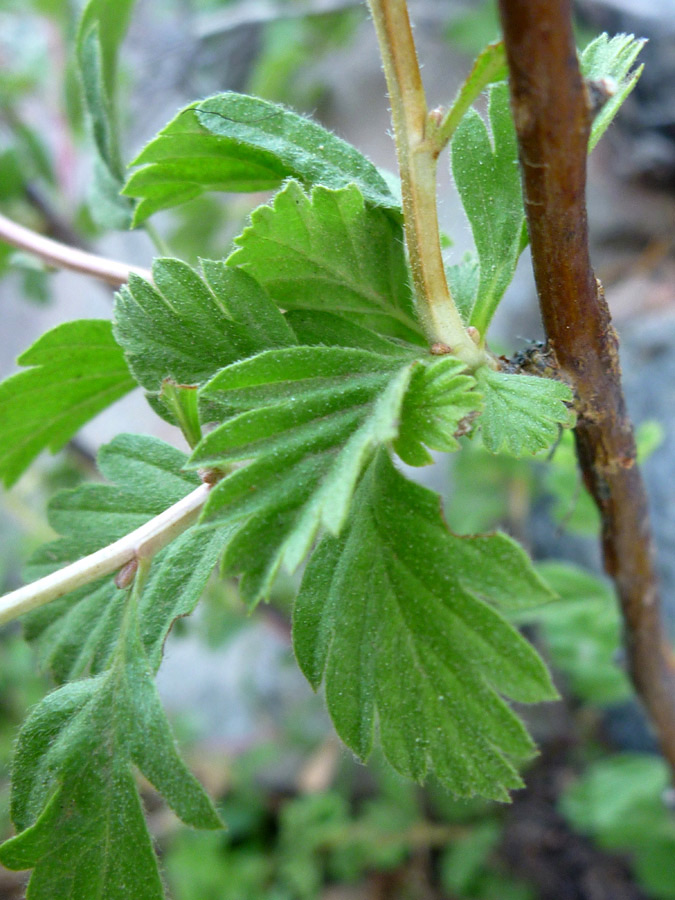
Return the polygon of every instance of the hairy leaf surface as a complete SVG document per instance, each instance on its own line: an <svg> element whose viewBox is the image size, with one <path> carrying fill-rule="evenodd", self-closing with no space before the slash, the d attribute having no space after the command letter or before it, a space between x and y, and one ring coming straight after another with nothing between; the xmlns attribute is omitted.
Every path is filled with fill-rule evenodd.
<svg viewBox="0 0 675 900"><path fill-rule="evenodd" d="M100 897L109 900L161 900L164 895L131 766L135 765L164 796L177 815L193 827L218 828L222 823L203 789L181 761L152 680L152 674L139 636L133 601L128 599L120 636L111 668L102 676L72 683L47 696L29 717L22 730L16 752L11 814L20 833L0 847L0 861L10 869L35 868L27 891L32 900L51 900L65 896L78 900Z"/></svg>
<svg viewBox="0 0 675 900"><path fill-rule="evenodd" d="M414 359L380 355L369 351L334 347L299 347L267 352L224 369L201 390L204 396L215 399L231 416L203 439L191 459L194 466L222 466L239 461L252 460L214 486L204 514L240 523L237 533L228 544L224 561L235 571L245 571L244 590L251 601L265 594L281 563L292 571L301 561L321 527L336 534L344 523L358 478L378 447L396 438L402 401L412 372Z"/></svg>
<svg viewBox="0 0 675 900"><path fill-rule="evenodd" d="M467 112L454 135L451 146L452 171L473 235L480 266L478 287L469 303L462 297L462 311L467 321L484 335L504 292L512 280L518 258L528 242L522 198L517 145L506 83L491 85L488 92L488 126L473 108ZM631 68L644 43L628 35L620 35L611 39L602 34L588 45L579 59L582 73L587 79L616 81L616 89L593 121L589 143L589 152L594 147L635 85L642 69L631 72Z"/></svg>
<svg viewBox="0 0 675 900"><path fill-rule="evenodd" d="M587 45L580 57L580 66L583 76L587 79L604 79L615 82L615 90L594 119L589 140L589 151L595 147L627 97L633 90L641 74L643 65L631 72L632 66L646 42L644 39L635 39L633 35L620 34L611 38L606 34L601 34Z"/></svg>
<svg viewBox="0 0 675 900"><path fill-rule="evenodd" d="M131 165L143 166L130 176L123 190L124 195L140 199L135 211L133 224L138 225L159 210L173 207L196 197L205 191L248 192L271 190L277 187L292 173L272 152L244 146L235 140L213 134L199 123L196 103L183 110L145 147Z"/></svg>
<svg viewBox="0 0 675 900"><path fill-rule="evenodd" d="M121 538L184 497L201 483L194 473L183 471L186 455L154 438L122 434L100 450L97 464L108 484L86 484L54 496L49 507L49 523L63 537L37 550L26 572L30 579L38 578ZM59 682L105 670L116 646L127 594L116 588L111 576L59 598L24 618L27 639L35 642L42 662ZM175 619L192 611L224 545L223 534L193 526L156 558L140 603L140 629L144 647L155 669L159 666L162 644Z"/></svg>
<svg viewBox="0 0 675 900"><path fill-rule="evenodd" d="M275 189L287 178L294 177L308 187L319 184L332 188L341 188L351 183L357 184L370 205L398 211L400 203L377 168L355 148L314 122L280 105L249 96L228 92L191 105L182 111L146 146L132 164L143 167L131 175L124 189L126 195L140 198L133 223L138 224L157 211L192 199L207 190L246 192Z"/></svg>
<svg viewBox="0 0 675 900"><path fill-rule="evenodd" d="M43 335L19 357L18 364L32 368L13 375L0 384L0 475L7 486L14 483L42 449L56 452L90 419L135 387L120 347L113 340L111 322L103 320L80 320L62 324Z"/></svg>
<svg viewBox="0 0 675 900"><path fill-rule="evenodd" d="M512 279L518 258L527 241L515 130L510 112L508 87L506 82L491 86L488 96L488 114L493 140L482 117L473 109L467 112L456 132L451 145L453 174L473 235L480 266L479 282L467 323L476 327L483 336L500 300Z"/></svg>
<svg viewBox="0 0 675 900"><path fill-rule="evenodd" d="M402 408L400 434L394 445L395 450L404 462L416 466L432 463L433 459L423 445L433 450L451 452L459 448L455 433L463 419L475 416L481 409L481 395L475 390L476 380L466 373L465 365L451 356L431 360L415 368Z"/></svg>
<svg viewBox="0 0 675 900"><path fill-rule="evenodd" d="M261 286L249 274L220 262L204 261L202 277L186 263L175 259L158 259L153 266L153 284L133 274L128 284L121 289L116 298L114 332L118 342L125 351L131 370L141 385L150 392L158 393L164 379L169 378L180 384L203 384L222 367L266 349L295 343L293 332Z"/></svg>
<svg viewBox="0 0 675 900"><path fill-rule="evenodd" d="M568 427L574 423L574 415L565 404L573 400L571 389L561 382L542 377L497 372L483 366L475 374L484 399L484 409L480 419L483 441L486 448L493 453L504 451L516 456L533 454L552 445L559 433L559 426Z"/></svg>
<svg viewBox="0 0 675 900"><path fill-rule="evenodd" d="M416 317L403 246L402 226L381 209L370 208L356 185L336 191L317 186L309 197L296 182L291 182L275 197L272 205L260 207L252 215L251 224L236 241L240 248L230 257L229 264L241 266L253 275L268 291L280 308L288 310L303 309L338 313L351 321L380 333L418 344L423 343L422 333Z"/></svg>
<svg viewBox="0 0 675 900"><path fill-rule="evenodd" d="M432 772L459 795L479 794L507 800L507 791L521 782L510 758L528 756L534 748L525 730L500 695L527 702L556 697L545 667L531 646L505 620L493 605L542 603L553 596L535 574L522 550L504 535L462 539L450 533L442 522L438 497L400 475L382 450L361 480L344 533L322 540L308 565L294 611L294 645L299 664L315 689L325 679L327 703L338 733L362 759L370 754L377 719L381 744L389 761L401 772L419 780Z"/></svg>

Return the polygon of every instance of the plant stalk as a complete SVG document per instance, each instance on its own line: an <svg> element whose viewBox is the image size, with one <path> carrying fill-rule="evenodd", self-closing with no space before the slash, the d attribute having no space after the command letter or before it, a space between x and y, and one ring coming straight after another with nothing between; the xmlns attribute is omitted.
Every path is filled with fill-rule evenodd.
<svg viewBox="0 0 675 900"><path fill-rule="evenodd" d="M0 598L0 626L28 612L38 608L76 589L118 571L134 561L149 560L193 524L197 519L205 503L212 485L205 483L157 516L119 540L33 583L20 588Z"/></svg>
<svg viewBox="0 0 675 900"><path fill-rule="evenodd" d="M127 282L131 273L137 274L148 280L152 280L151 271L95 255L48 238L18 224L0 214L0 240L28 253L33 254L45 262L58 268L64 268L94 277L118 288Z"/></svg>
<svg viewBox="0 0 675 900"><path fill-rule="evenodd" d="M414 289L422 325L431 344L445 344L453 354L474 368L486 363L486 355L467 333L449 290L441 252L436 199L436 165L438 147L435 141L427 139L428 110L405 0L368 0L378 39L390 98L401 182L405 232Z"/></svg>
<svg viewBox="0 0 675 900"><path fill-rule="evenodd" d="M624 637L632 680L653 722L663 753L675 775L675 660L663 630L646 495L638 466L632 425L626 413L619 366L618 343L601 286L596 280L590 261L585 200L587 147L591 123L590 105L579 67L571 28L572 0L499 0L510 78L511 103L517 132L533 264L542 316L550 345L563 372L576 393L578 418L575 433L578 458L583 477L601 515L604 566L616 585L624 622Z"/></svg>

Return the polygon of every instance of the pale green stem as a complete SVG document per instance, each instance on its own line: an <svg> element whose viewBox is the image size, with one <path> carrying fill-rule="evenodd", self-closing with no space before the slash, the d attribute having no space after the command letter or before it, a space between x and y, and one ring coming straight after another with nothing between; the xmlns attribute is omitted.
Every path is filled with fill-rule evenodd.
<svg viewBox="0 0 675 900"><path fill-rule="evenodd" d="M420 319L430 343L446 345L456 356L474 368L486 362L486 356L467 333L449 290L441 251L436 200L436 146L428 140L426 133L428 114L426 100L405 0L369 0L379 44L390 98L401 180L405 232L414 287Z"/></svg>
<svg viewBox="0 0 675 900"><path fill-rule="evenodd" d="M64 268L92 276L117 288L127 282L131 273L140 275L148 280L152 277L149 270L102 257L69 246L48 238L18 224L0 214L0 240L26 252L31 253L50 265L60 268Z"/></svg>
<svg viewBox="0 0 675 900"><path fill-rule="evenodd" d="M117 541L37 581L16 590L0 598L0 626L30 611L40 607L78 588L114 573L134 560L149 560L193 524L197 519L207 499L211 484L202 484L188 495L151 520Z"/></svg>

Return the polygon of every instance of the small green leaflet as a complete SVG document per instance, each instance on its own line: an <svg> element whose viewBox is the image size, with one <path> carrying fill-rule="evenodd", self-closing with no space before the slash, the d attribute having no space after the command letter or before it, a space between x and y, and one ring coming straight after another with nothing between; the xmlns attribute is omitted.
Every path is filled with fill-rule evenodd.
<svg viewBox="0 0 675 900"><path fill-rule="evenodd" d="M570 388L564 383L551 379L518 374L511 374L495 371L487 367L481 367L476 373L477 382L484 399L484 408L480 420L484 446L492 453L505 452L518 456L533 454L550 446L559 435L559 426L570 427L574 422L574 413L564 404L572 402L573 397Z"/></svg>
<svg viewBox="0 0 675 900"><path fill-rule="evenodd" d="M467 112L457 130L451 144L452 171L473 234L480 263L480 274L477 292L466 323L476 327L483 337L506 288L512 280L518 258L527 243L516 137L509 106L508 84L503 82L491 87L488 94L488 113L492 134L492 141L482 117L472 108Z"/></svg>
<svg viewBox="0 0 675 900"><path fill-rule="evenodd" d="M153 266L153 285L134 274L117 295L114 318L114 335L125 352L132 372L142 386L153 394L159 392L163 381L168 378L179 384L202 384L224 366L269 348L295 343L295 337L276 306L250 275L220 262L202 261L203 278L187 264L177 259L158 259Z"/></svg>
<svg viewBox="0 0 675 900"><path fill-rule="evenodd" d="M467 374L465 364L450 356L430 360L424 365L418 365L415 369L405 397L401 413L401 434L394 444L394 448L403 461L410 465L417 466L432 463L433 459L423 445L435 450L450 452L460 448L454 435L463 419L477 415L480 410L481 395L475 390L476 380Z"/></svg>
<svg viewBox="0 0 675 900"><path fill-rule="evenodd" d="M53 452L59 450L87 421L135 387L121 350L113 339L111 323L104 320L80 320L62 324L43 335L19 357L18 364L32 368L13 375L0 384L0 476L8 487L15 482L41 450L47 448Z"/></svg>
<svg viewBox="0 0 675 900"><path fill-rule="evenodd" d="M0 861L10 869L35 868L27 891L31 900L50 900L67 897L78 900L100 897L109 900L162 900L164 893L131 766L135 765L162 794L179 817L190 826L216 829L223 825L206 794L177 754L175 743L157 694L138 631L134 599L128 599L111 668L101 676L68 684L46 697L30 715L20 734L13 770L12 817L20 833L0 847Z"/></svg>
<svg viewBox="0 0 675 900"><path fill-rule="evenodd" d="M522 783L510 759L530 756L534 747L524 728L499 694L527 703L556 697L545 667L531 646L490 604L522 606L549 601L553 597L531 567L524 552L504 534L464 539L449 533L441 518L439 497L398 474L385 451L380 451L360 481L343 534L322 539L308 565L294 611L293 640L299 663L315 690L324 679L328 706L338 733L360 758L366 759L372 749L376 718L384 754L398 771L419 780L432 772L456 794L508 799L508 790Z"/></svg>
<svg viewBox="0 0 675 900"><path fill-rule="evenodd" d="M401 406L414 364L412 358L384 356L363 350L332 347L298 347L268 352L224 369L200 391L207 398L213 398L232 416L207 435L195 450L192 466L227 466L236 461L253 460L247 465L234 471L213 488L203 516L238 523L237 534L229 540L224 563L232 571L244 571L242 591L251 603L267 593L272 580L282 563L291 571L301 562L321 527L337 534L344 523L358 478L378 447L397 437Z"/></svg>
<svg viewBox="0 0 675 900"><path fill-rule="evenodd" d="M124 189L124 194L141 199L133 222L137 225L158 210L173 206L195 197L206 190L248 192L274 189L290 176L310 187L319 183L331 188L341 188L351 183L357 185L370 205L398 211L400 203L377 168L356 149L320 126L280 105L240 94L228 92L191 105L182 111L146 146L132 164L144 167L131 175Z"/></svg>
<svg viewBox="0 0 675 900"><path fill-rule="evenodd" d="M49 504L49 523L63 537L39 549L30 562L27 573L29 580L39 578L126 535L192 491L200 482L195 474L183 471L187 459L183 453L154 438L135 435L120 435L99 451L98 466L108 484L87 484L57 494ZM125 593L114 586L113 578L105 578L58 599L23 618L27 640L35 642L42 665L48 668L58 683L105 670L116 646L125 606ZM154 670L160 665L162 645L175 619L193 611L226 539L220 532L193 526L156 558L139 604L141 639Z"/></svg>
<svg viewBox="0 0 675 900"><path fill-rule="evenodd" d="M633 90L641 74L643 65L631 72L632 66L646 42L644 39L635 39L633 35L620 34L610 38L606 33L600 35L588 45L581 54L580 65L583 76L587 79L613 79L616 83L616 89L595 118L592 127L589 143L589 152L595 147L627 97Z"/></svg>
<svg viewBox="0 0 675 900"><path fill-rule="evenodd" d="M506 288L512 280L518 258L528 242L522 198L517 146L506 82L490 86L488 93L488 119L490 130L477 112L471 108L464 116L454 135L451 146L452 172L473 234L480 265L479 283L469 303L463 296L460 304L467 323L476 327L483 337ZM602 34L588 45L581 56L580 63L583 76L594 79L608 78L617 82L617 89L592 123L589 150L593 149L635 84L641 70L629 72L644 42L623 34L611 39ZM465 278L461 287L468 285Z"/></svg>
<svg viewBox="0 0 675 900"><path fill-rule="evenodd" d="M125 35L135 0L89 0L82 14L78 30L76 48L85 105L90 118L95 145L98 153L91 190L91 210L96 221L105 226L127 229L131 218L131 203L119 195L124 181L117 129L115 106L115 90L118 49Z"/></svg>
<svg viewBox="0 0 675 900"><path fill-rule="evenodd" d="M424 343L414 306L404 251L402 226L383 210L370 207L355 184L337 191L317 186L309 197L296 182L291 182L275 197L272 205L258 208L251 217L251 224L235 242L239 247L227 262L249 271L266 289L281 309L311 309L337 313L382 335L388 335L417 344Z"/></svg>

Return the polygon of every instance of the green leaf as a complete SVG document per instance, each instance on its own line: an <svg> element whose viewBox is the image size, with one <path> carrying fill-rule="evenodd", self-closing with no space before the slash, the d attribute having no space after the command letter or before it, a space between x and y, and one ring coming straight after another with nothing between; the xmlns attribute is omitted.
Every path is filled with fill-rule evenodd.
<svg viewBox="0 0 675 900"><path fill-rule="evenodd" d="M482 397L474 389L476 385L475 379L466 373L466 366L458 360L450 356L427 360L421 365L416 366L402 407L400 432L394 446L397 453L408 465L425 465L434 461L423 445L434 450L450 452L460 448L455 433L463 420L474 417L480 410Z"/></svg>
<svg viewBox="0 0 675 900"><path fill-rule="evenodd" d="M595 147L627 97L633 90L642 71L643 65L631 72L631 68L646 42L644 39L635 39L633 35L620 34L611 38L606 34L601 34L588 44L581 55L580 66L584 78L593 80L606 79L616 82L616 88L613 94L607 101L594 119L589 142L589 152Z"/></svg>
<svg viewBox="0 0 675 900"><path fill-rule="evenodd" d="M30 562L27 573L30 580L42 576L123 537L192 491L200 482L195 474L184 471L186 455L154 438L122 434L99 451L98 467L109 484L86 484L54 496L49 507L49 523L63 537L39 549ZM49 669L58 682L105 670L117 641L125 603L125 592L117 589L111 577L86 586L48 604L24 618L26 638L36 643L41 663ZM144 647L155 669L159 666L163 643L175 619L193 611L224 544L223 533L193 526L156 558L140 602L140 628Z"/></svg>
<svg viewBox="0 0 675 900"><path fill-rule="evenodd" d="M233 140L242 146L271 152L287 169L287 174L310 186L318 184L335 189L343 188L351 183L356 184L369 205L398 211L399 205L376 167L355 148L314 122L280 105L253 97L229 92L205 99L195 108L199 123L212 133Z"/></svg>
<svg viewBox="0 0 675 900"><path fill-rule="evenodd" d="M119 195L123 182L123 168L120 155L115 106L116 75L118 50L126 32L135 0L89 0L82 14L76 40L76 49L85 105L90 121L98 157L90 190L90 208L95 221L102 225L121 229L129 226L131 219L131 203Z"/></svg>
<svg viewBox="0 0 675 900"><path fill-rule="evenodd" d="M490 132L480 115L472 108L465 114L454 135L451 146L452 171L473 235L479 260L480 272L478 287L469 304L461 297L461 307L467 323L474 326L484 336L496 309L513 276L518 259L528 242L523 205L517 143L509 102L508 85L504 82L490 86L488 93L488 117ZM642 69L629 72L644 43L628 35L620 35L611 39L602 34L589 44L581 56L580 65L586 79L608 79L617 83L616 90L594 120L589 141L589 152L594 147L635 85Z"/></svg>
<svg viewBox="0 0 675 900"><path fill-rule="evenodd" d="M126 195L142 198L133 221L138 224L154 212L190 200L206 190L249 192L274 189L290 176L310 187L318 183L337 190L353 182L359 187L368 204L398 212L400 202L376 167L352 146L317 124L278 104L228 91L191 105L185 109L150 142L132 164L145 166L133 174L124 189Z"/></svg>
<svg viewBox="0 0 675 900"><path fill-rule="evenodd" d="M537 571L543 579L561 598L554 602L523 614L518 619L538 624L554 665L567 677L571 690L584 701L595 704L609 704L624 701L633 694L627 675L617 664L616 658L621 646L621 620L616 601L608 585L589 573L570 564L549 562L537 565Z"/></svg>
<svg viewBox="0 0 675 900"><path fill-rule="evenodd" d="M224 369L201 390L207 398L215 398L232 417L204 437L191 459L194 466L226 466L235 461L253 460L225 477L212 490L203 515L236 525L236 534L230 538L224 559L227 570L246 573L241 589L251 603L268 593L270 584L281 564L292 571L303 560L320 528L337 534L345 521L358 479L378 447L396 438L402 401L412 370L412 359L384 356L362 350L332 347L298 347L268 352Z"/></svg>
<svg viewBox="0 0 675 900"><path fill-rule="evenodd" d="M191 385L203 383L224 366L269 348L295 343L294 335L279 311L252 277L242 271L219 262L203 261L203 277L185 263L174 259L158 259L153 264L153 285L137 275L131 276L128 284L121 289L116 298L114 321L115 338L125 351L131 372L146 390L157 393L167 377L178 384Z"/></svg>
<svg viewBox="0 0 675 900"><path fill-rule="evenodd" d="M309 562L295 607L293 631L295 652L301 667L315 689L325 679L327 703L338 733L361 759L371 752L377 717L382 748L392 765L402 773L419 780L432 772L458 795L478 793L502 800L521 782L510 758L530 756L533 744L522 725L499 694L527 703L556 697L545 668L533 649L490 604L532 603L550 600L550 593L533 571L523 551L505 535L463 539L450 533L442 521L438 496L398 474L385 451L380 452L362 479L353 501L351 515L341 536L323 538Z"/></svg>
<svg viewBox="0 0 675 900"><path fill-rule="evenodd" d="M356 185L335 191L318 186L308 197L297 183L291 182L274 198L273 205L258 208L251 217L251 224L235 242L240 246L228 262L242 267L259 280L282 310L309 309L338 313L351 321L380 333L418 344L425 343L416 316L403 247L402 226L383 210L370 208Z"/></svg>
<svg viewBox="0 0 675 900"><path fill-rule="evenodd" d="M533 454L552 445L559 434L559 426L570 427L574 420L573 412L564 404L572 402L572 392L566 384L552 379L516 374L508 374L483 367L475 373L479 388L484 397L484 410L480 420L484 445L492 453L507 452L515 456Z"/></svg>
<svg viewBox="0 0 675 900"><path fill-rule="evenodd" d="M476 58L469 74L462 85L449 110L446 114L440 127L440 133L444 144L450 139L470 106L488 85L505 79L508 75L504 45L502 41L488 43L481 51Z"/></svg>
<svg viewBox="0 0 675 900"><path fill-rule="evenodd" d="M241 145L238 141L212 134L198 122L196 103L183 110L145 147L131 165L144 166L130 176L123 190L124 195L140 199L134 214L133 225L139 225L155 212L178 205L199 196L205 191L252 192L276 189L290 173L285 165L271 152Z"/></svg>
<svg viewBox="0 0 675 900"><path fill-rule="evenodd" d="M483 337L506 289L512 280L518 258L527 243L516 137L509 105L508 85L500 82L489 89L488 109L491 137L481 116L473 108L467 112L457 130L451 144L452 171L473 235L479 260L480 272L477 294L468 317L468 324L475 326Z"/></svg>
<svg viewBox="0 0 675 900"><path fill-rule="evenodd" d="M32 368L13 375L0 384L0 475L7 486L13 484L41 450L47 448L55 453L91 418L136 386L130 375L121 349L114 341L110 322L102 320L80 320L60 325L45 334L18 358L18 363Z"/></svg>
<svg viewBox="0 0 675 900"><path fill-rule="evenodd" d="M127 900L130 896L144 900L162 900L164 894L131 767L137 766L185 823L202 828L220 828L222 823L201 786L180 759L157 694L138 631L133 600L129 600L124 616L122 632L111 669L105 675L67 685L48 696L33 712L22 729L15 758L12 815L20 833L0 847L0 861L10 869L35 868L27 891L32 900L48 900L67 896L77 900L104 897L108 900Z"/></svg>

